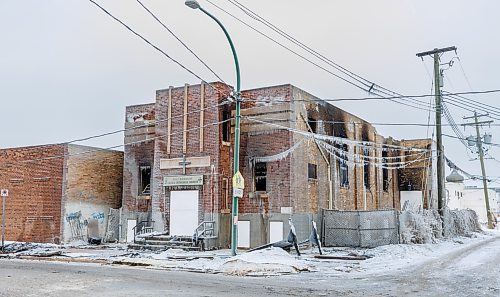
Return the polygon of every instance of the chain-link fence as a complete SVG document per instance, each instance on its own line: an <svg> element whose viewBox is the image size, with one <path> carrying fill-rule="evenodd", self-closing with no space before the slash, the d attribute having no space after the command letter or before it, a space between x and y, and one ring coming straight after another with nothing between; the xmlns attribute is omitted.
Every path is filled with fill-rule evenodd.
<svg viewBox="0 0 500 297"><path fill-rule="evenodd" d="M321 214L322 218L322 239L325 246L340 246L363 247L374 247L382 245L399 243L398 220L397 212L393 210L361 211L347 211L329 210L323 209Z"/></svg>
<svg viewBox="0 0 500 297"><path fill-rule="evenodd" d="M320 216L321 226L321 236L325 246L375 247L381 245L403 243L431 243L442 237L462 236L479 231L480 227L476 213L470 209L464 210L446 210L444 216L444 223L437 210L405 211L401 212L393 210L359 211L350 211L328 210L323 209Z"/></svg>

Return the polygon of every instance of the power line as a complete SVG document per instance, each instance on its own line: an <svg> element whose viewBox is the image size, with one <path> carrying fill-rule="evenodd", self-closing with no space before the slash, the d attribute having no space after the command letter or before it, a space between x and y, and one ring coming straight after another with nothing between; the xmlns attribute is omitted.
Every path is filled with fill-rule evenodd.
<svg viewBox="0 0 500 297"><path fill-rule="evenodd" d="M382 97L382 95L374 93L377 91L382 93L384 92L374 89L375 84L371 83L368 85L364 83L362 87L357 83L355 83L325 68L295 51L274 39L250 25L221 7L215 4L211 0L206 0L212 5L230 16L241 23L264 37L295 55L317 67L326 72L362 90L375 95ZM412 102L408 102L404 103L396 100L403 98L398 96L398 97L390 98L393 102L414 108L422 110L427 110L419 106L411 105L416 103ZM387 92L383 94L388 95Z"/></svg>
<svg viewBox="0 0 500 297"><path fill-rule="evenodd" d="M295 133L300 134L307 137L311 137L317 140L326 140L331 141L338 144L344 144L356 146L365 148L374 149L393 149L398 150L403 149L409 151L424 152L428 152L432 150L428 149L418 148L398 145L394 145L374 142L370 141L363 141L353 140L346 138L339 137L308 132L288 127L274 123L263 121L259 119L256 119L250 116L244 116L244 118L257 123L264 124L278 128L284 130Z"/></svg>
<svg viewBox="0 0 500 297"><path fill-rule="evenodd" d="M230 118L225 120L206 124L205 125L184 130L173 133L168 133L164 135L156 136L151 138L122 144L108 147L104 148L99 148L91 149L86 151L70 154L66 154L50 156L40 158L32 159L22 160L11 162L0 163L0 166L7 166L12 165L16 163L27 163L54 159L63 158L71 156L84 155L96 152L107 151L122 147L129 145L137 144L147 142L169 136L200 129L201 128L205 128L210 126L219 125L226 122L229 122L235 118ZM63 145L69 143L60 143L54 145Z"/></svg>
<svg viewBox="0 0 500 297"><path fill-rule="evenodd" d="M475 110L479 110L483 112L487 112L492 114L496 116L500 116L500 111L496 111L488 108L483 107L481 104L465 102L459 98L455 96L451 95L444 95L445 98L446 96L446 100L451 101L457 104L462 105L468 108L471 108Z"/></svg>
<svg viewBox="0 0 500 297"><path fill-rule="evenodd" d="M111 135L119 133L142 128L149 127L151 126L151 123L147 123L145 124L131 127L127 128L104 133L96 135L89 136L84 138L77 139L66 142L60 143L61 144L68 144L85 141L93 139ZM191 111L185 114L187 114L187 115L195 113L199 113L199 112L214 108L217 108L224 105L230 104L231 102L226 100L216 105L209 106L204 108ZM154 121L153 124L157 125L156 124L184 116L184 114L178 114L180 115L172 116L172 117Z"/></svg>
<svg viewBox="0 0 500 297"><path fill-rule="evenodd" d="M475 100L459 95L461 94L446 92L448 91L445 91L443 92L450 96L458 97L461 99L472 102L478 104L482 106L486 106L494 110L500 111L500 107L495 106L491 105Z"/></svg>
<svg viewBox="0 0 500 297"><path fill-rule="evenodd" d="M383 87L369 80L358 75L336 63L331 60L310 47L306 45L282 30L265 19L253 11L236 0L227 0L231 3L237 7L252 18L263 24L286 39L314 56L320 60L324 62L351 78L357 81L362 83L369 88L368 93L376 91L383 93L385 95L402 95L397 93ZM407 98L419 103L420 105L425 103L413 98ZM401 102L393 101L399 103ZM389 92L390 94L386 93Z"/></svg>
<svg viewBox="0 0 500 297"><path fill-rule="evenodd" d="M347 98L325 99L318 98L309 100L303 99L293 99L294 102L298 102L305 101L305 102L312 101L339 102L337 101L371 101L388 100L400 98L411 98L409 97L415 98L434 97L434 94L421 94L419 95L402 95L386 97L369 97ZM448 93L447 96L452 95L475 95L493 93L499 93L500 89L495 89L491 90L479 91L464 92ZM254 102L266 102L269 100L264 99L260 99L244 98L245 101ZM284 100L276 100L272 102L288 102L290 101Z"/></svg>
<svg viewBox="0 0 500 297"><path fill-rule="evenodd" d="M113 15L108 11L100 5L93 0L88 0L92 3L99 8L106 14L117 22L119 23L132 33L141 39L156 50L162 54L170 60L203 82L204 82L209 85L209 86L215 90L218 90L213 86L207 82L198 75L188 68L173 58L164 51L157 46L152 43L147 39L138 33L129 26L119 19Z"/></svg>
<svg viewBox="0 0 500 297"><path fill-rule="evenodd" d="M200 62L220 81L226 84L224 80L210 67L192 50L169 28L147 7L139 0L135 0L160 24L165 29L179 42Z"/></svg>

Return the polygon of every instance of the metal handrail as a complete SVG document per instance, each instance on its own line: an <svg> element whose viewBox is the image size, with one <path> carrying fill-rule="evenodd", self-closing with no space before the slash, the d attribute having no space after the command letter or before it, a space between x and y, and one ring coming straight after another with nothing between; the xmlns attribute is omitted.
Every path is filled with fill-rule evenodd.
<svg viewBox="0 0 500 297"><path fill-rule="evenodd" d="M134 237L133 242L136 243L136 237L138 234L142 234L143 233L138 233L137 229L139 228L137 227L141 227L141 231L138 232L140 232L145 228L154 228L154 225L155 221L141 221L132 228L132 229L134 232ZM147 226L146 224L143 223L151 223L151 226Z"/></svg>
<svg viewBox="0 0 500 297"><path fill-rule="evenodd" d="M194 232L193 237L193 244L198 246L198 242L200 238L205 238L202 236L206 235L210 235L212 236L214 235L215 225L215 221L202 221L197 227ZM199 230L202 226L203 228L201 231Z"/></svg>

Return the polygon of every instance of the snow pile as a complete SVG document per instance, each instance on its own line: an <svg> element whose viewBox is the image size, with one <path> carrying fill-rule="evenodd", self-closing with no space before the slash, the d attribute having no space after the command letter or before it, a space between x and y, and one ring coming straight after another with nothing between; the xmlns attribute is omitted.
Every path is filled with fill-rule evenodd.
<svg viewBox="0 0 500 297"><path fill-rule="evenodd" d="M444 216L444 230L445 236L449 237L458 236L469 235L474 232L479 232L481 229L476 212L470 209L460 210L450 210L446 209Z"/></svg>
<svg viewBox="0 0 500 297"><path fill-rule="evenodd" d="M271 248L267 249L250 252L233 257L225 261L222 266L223 273L227 275L248 276L259 276L296 273L303 271L310 271L310 267L302 261L295 258L281 248Z"/></svg>
<svg viewBox="0 0 500 297"><path fill-rule="evenodd" d="M444 225L437 210L424 210L421 212L403 211L399 216L400 226L400 243L416 243L418 244L433 243L438 239L442 237L443 232L446 237L467 236L474 232L479 232L481 228L479 223L477 214L472 210L468 209L464 210L452 210L446 209L444 216Z"/></svg>
<svg viewBox="0 0 500 297"><path fill-rule="evenodd" d="M428 243L433 243L438 238L442 237L442 222L437 210L423 210L422 212L404 211L399 215L400 229L400 243L415 243L419 244Z"/></svg>

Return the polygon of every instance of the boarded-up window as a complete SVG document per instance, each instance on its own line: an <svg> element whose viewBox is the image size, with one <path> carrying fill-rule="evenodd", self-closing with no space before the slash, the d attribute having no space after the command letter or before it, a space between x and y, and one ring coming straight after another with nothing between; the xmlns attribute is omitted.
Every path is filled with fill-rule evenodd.
<svg viewBox="0 0 500 297"><path fill-rule="evenodd" d="M255 163L254 171L255 183L255 191L266 191L267 167L267 163L263 162L257 162L259 163Z"/></svg>

